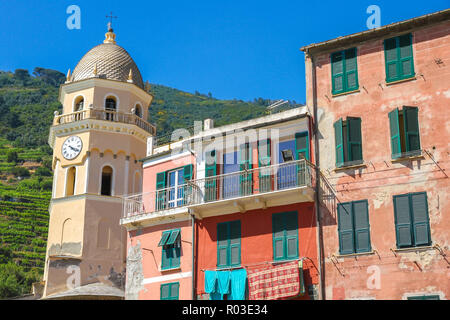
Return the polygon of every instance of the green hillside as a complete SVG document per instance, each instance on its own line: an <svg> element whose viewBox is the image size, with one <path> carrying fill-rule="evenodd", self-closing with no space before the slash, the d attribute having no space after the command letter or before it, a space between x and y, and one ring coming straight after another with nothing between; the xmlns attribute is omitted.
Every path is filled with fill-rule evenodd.
<svg viewBox="0 0 450 320"><path fill-rule="evenodd" d="M61 111L62 108L58 100L58 89L65 79L65 75L52 69L35 68L31 75L28 70L19 69L14 72L0 71L0 298L18 296L30 292L31 283L39 280L43 273L48 225L48 207L51 196L52 181L51 162L52 149L47 144L49 128L52 122L54 111ZM157 125L158 139L159 143L169 142L172 130L179 128L192 128L195 121L213 118L217 126L250 119L266 114L266 109L273 101L260 98L247 102L239 100L221 100L214 98L211 94L189 93L161 85L146 84L146 89L155 97L150 108L148 121ZM284 106L284 109L298 106L293 102Z"/></svg>

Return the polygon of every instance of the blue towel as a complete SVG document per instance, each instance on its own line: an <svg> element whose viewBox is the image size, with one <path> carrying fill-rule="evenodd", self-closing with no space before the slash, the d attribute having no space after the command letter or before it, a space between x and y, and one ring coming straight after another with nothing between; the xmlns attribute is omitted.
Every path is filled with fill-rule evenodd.
<svg viewBox="0 0 450 320"><path fill-rule="evenodd" d="M244 269L239 269L237 270L233 270L231 273L231 294L228 296L229 300L245 300L246 287L247 277L247 271Z"/></svg>
<svg viewBox="0 0 450 320"><path fill-rule="evenodd" d="M210 300L223 300L223 295L217 292L214 292L210 293Z"/></svg>
<svg viewBox="0 0 450 320"><path fill-rule="evenodd" d="M230 287L231 275L231 271L217 271L217 275L218 279L217 283L218 285L218 293L222 294L222 295L231 293L230 292Z"/></svg>
<svg viewBox="0 0 450 320"><path fill-rule="evenodd" d="M205 273L205 292L209 294L210 294L216 291L217 273L216 271L212 271L206 270Z"/></svg>

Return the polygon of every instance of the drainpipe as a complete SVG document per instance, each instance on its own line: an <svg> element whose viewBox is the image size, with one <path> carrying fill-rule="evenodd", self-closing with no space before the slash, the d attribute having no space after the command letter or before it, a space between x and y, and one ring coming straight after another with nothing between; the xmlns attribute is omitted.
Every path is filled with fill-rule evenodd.
<svg viewBox="0 0 450 320"><path fill-rule="evenodd" d="M316 75L316 67L314 58L311 54L310 58L311 60L311 75L313 102L313 121L315 157L315 173L316 177L315 198L315 205L317 228L318 257L319 277L319 300L325 300L324 274L323 273L323 252L322 233L320 209L320 203L319 205L320 197L319 193L320 191L320 182L319 151L318 128L318 117L317 98ZM308 50L304 54L309 55Z"/></svg>
<svg viewBox="0 0 450 320"><path fill-rule="evenodd" d="M195 271L195 216L196 215L192 214L191 209L188 209L191 216L192 232L192 279L192 300L196 300L196 296L195 279L196 272Z"/></svg>

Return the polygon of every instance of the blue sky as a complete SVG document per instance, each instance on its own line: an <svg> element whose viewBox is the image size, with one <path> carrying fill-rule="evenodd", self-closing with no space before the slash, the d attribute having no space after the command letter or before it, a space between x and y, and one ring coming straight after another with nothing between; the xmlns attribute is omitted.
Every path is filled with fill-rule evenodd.
<svg viewBox="0 0 450 320"><path fill-rule="evenodd" d="M381 8L381 24L384 25L449 8L450 0L410 1L310 1L264 1L230 0L188 1L70 0L0 0L0 70L14 70L19 67L33 70L36 66L54 69L66 73L69 68L73 69L81 58L89 49L103 41L107 20L105 16L111 11L118 16L113 25L117 36L117 42L129 52L138 65L145 80L190 92L212 93L216 98L251 100L258 97L274 99L287 99L305 102L304 54L298 50L302 46L366 30L367 6L374 4ZM81 8L81 30L70 30L66 27L67 7L74 4Z"/></svg>

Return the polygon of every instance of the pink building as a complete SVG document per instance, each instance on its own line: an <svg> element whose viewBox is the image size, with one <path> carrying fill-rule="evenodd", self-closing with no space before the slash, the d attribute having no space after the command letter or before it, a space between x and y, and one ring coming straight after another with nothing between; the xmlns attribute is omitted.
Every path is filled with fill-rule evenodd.
<svg viewBox="0 0 450 320"><path fill-rule="evenodd" d="M316 139L316 162L324 177L321 186L330 185L332 191L321 195L320 212L320 237L323 244L322 297L326 299L449 299L450 285L448 254L449 248L450 206L448 192L450 118L448 111L450 100L450 9L413 19L304 47L306 59L307 104L314 110L317 128Z"/></svg>

